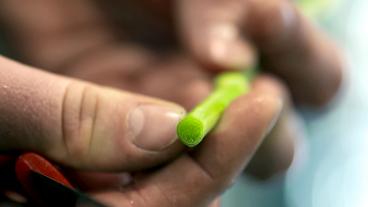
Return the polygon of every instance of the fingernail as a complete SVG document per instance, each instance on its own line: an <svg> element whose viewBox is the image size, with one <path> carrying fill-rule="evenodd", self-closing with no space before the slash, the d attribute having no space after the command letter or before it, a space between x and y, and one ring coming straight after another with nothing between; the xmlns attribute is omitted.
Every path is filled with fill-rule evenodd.
<svg viewBox="0 0 368 207"><path fill-rule="evenodd" d="M237 42L222 42L214 43L213 46L213 58L215 62L216 63L226 68L244 70L244 69L249 67L249 66L253 65L254 59L252 49L248 48L243 45L243 43L239 42L235 41Z"/></svg>
<svg viewBox="0 0 368 207"><path fill-rule="evenodd" d="M139 105L129 113L128 118L128 122L132 135L132 142L138 147L145 150L154 151L160 151L166 148L170 145L177 140L176 129L177 124L184 114L184 110L178 107L174 106L166 106L155 104L143 104Z"/></svg>
<svg viewBox="0 0 368 207"><path fill-rule="evenodd" d="M249 45L247 45L243 39L239 38L237 34L231 35L224 35L231 32L227 32L221 31L223 32L213 32L212 38L208 39L209 43L210 57L214 63L222 67L226 68L242 70L252 65L253 65L255 59L254 56L254 49ZM230 30L227 28L217 28L217 30Z"/></svg>

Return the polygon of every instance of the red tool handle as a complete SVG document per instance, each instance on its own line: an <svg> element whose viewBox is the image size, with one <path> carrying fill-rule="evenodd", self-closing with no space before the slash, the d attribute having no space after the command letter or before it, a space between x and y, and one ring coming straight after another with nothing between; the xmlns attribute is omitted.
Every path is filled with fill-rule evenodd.
<svg viewBox="0 0 368 207"><path fill-rule="evenodd" d="M74 188L71 184L58 169L47 160L39 155L34 153L27 153L18 157L15 168L16 168L16 174L18 179L26 190L32 190L32 187L29 178L31 172L33 171L46 176L70 188Z"/></svg>

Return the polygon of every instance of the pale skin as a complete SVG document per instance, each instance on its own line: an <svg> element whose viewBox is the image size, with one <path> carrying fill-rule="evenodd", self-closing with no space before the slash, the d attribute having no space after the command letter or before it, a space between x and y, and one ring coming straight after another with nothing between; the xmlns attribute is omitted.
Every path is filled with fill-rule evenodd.
<svg viewBox="0 0 368 207"><path fill-rule="evenodd" d="M23 65L0 56L0 147L1 151L18 150L35 151L71 169L71 173L85 190L100 201L113 206L219 206L218 197L248 165L246 172L261 178L265 178L285 170L290 164L293 154L293 140L298 136L292 125L293 103L322 108L335 96L342 78L342 62L338 51L328 38L308 22L290 2L285 0L219 0L99 1L33 0L29 1L5 0L0 2L0 17L6 27L10 43L22 59ZM205 97L211 91L211 79L216 71L247 68L253 64L257 58L261 58L261 65L269 74L261 74L254 82L250 93L237 99L226 111L218 126L199 147L189 153L175 138L175 125L184 113ZM134 17L133 28L125 16L116 17L116 13L123 10L136 11L140 18ZM167 44L166 50L158 49L163 43ZM135 182L126 185L126 180Z"/></svg>

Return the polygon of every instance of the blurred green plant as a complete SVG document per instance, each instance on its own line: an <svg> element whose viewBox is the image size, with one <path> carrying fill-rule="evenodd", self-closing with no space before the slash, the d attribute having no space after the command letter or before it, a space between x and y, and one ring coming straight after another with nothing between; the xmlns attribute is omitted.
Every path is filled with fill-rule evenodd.
<svg viewBox="0 0 368 207"><path fill-rule="evenodd" d="M323 16L330 13L338 7L342 1L340 0L298 0L296 1L299 6L307 16L314 19L318 19L323 18Z"/></svg>

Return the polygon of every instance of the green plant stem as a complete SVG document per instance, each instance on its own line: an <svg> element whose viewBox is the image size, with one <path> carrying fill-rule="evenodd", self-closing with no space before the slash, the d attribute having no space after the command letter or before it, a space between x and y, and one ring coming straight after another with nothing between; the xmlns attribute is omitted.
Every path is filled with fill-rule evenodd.
<svg viewBox="0 0 368 207"><path fill-rule="evenodd" d="M215 87L213 92L208 97L186 116L180 121L177 127L177 134L182 143L189 147L193 147L199 144L207 134L209 132L214 128L224 111L230 104L234 100L241 95L249 91L250 86L249 85L250 81L254 75L254 71L249 69L246 74L239 72L226 72L218 75L215 81Z"/></svg>

